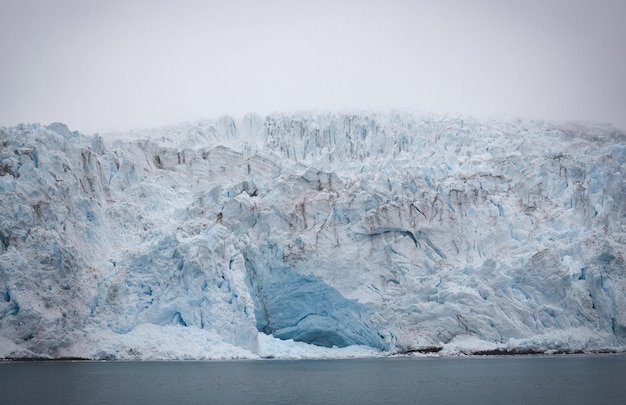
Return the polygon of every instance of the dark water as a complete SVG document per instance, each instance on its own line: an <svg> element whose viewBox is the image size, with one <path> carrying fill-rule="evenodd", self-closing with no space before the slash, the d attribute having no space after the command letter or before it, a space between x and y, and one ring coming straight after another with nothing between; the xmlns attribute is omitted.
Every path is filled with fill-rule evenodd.
<svg viewBox="0 0 626 405"><path fill-rule="evenodd" d="M0 363L0 404L313 404L472 404L626 404L626 355L608 355L604 356L505 357L401 359L397 358L354 360L291 361L175 362L72 362Z"/></svg>

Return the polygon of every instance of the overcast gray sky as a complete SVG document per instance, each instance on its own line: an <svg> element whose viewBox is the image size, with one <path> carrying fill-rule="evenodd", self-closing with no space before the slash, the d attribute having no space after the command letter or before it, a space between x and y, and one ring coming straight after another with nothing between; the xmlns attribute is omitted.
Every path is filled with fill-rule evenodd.
<svg viewBox="0 0 626 405"><path fill-rule="evenodd" d="M87 133L157 126L230 114L237 116L249 112L264 114L274 111L323 110L402 109L487 116L502 114L548 120L592 120L610 122L626 130L626 0L432 0L295 1L85 0L0 0L0 127L19 123L64 121L72 129Z"/></svg>

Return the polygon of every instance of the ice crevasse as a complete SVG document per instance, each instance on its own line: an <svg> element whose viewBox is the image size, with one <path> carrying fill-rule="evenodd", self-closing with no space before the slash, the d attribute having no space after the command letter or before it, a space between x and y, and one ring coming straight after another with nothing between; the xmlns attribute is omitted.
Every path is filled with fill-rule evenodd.
<svg viewBox="0 0 626 405"><path fill-rule="evenodd" d="M379 113L363 114L303 113L221 119L132 132L85 136L60 124L23 124L0 131L0 357L175 358L230 358L259 356L264 335L326 347L366 346L389 354L437 347L464 352L463 341L509 350L556 351L623 350L626 344L626 282L624 261L626 241L626 134L608 125L482 120L465 117Z"/></svg>

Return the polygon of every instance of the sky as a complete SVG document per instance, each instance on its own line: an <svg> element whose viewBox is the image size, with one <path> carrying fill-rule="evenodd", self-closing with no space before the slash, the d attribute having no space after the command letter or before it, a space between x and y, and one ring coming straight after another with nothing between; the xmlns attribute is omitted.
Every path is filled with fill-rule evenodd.
<svg viewBox="0 0 626 405"><path fill-rule="evenodd" d="M0 126L12 126L22 122L64 122L72 129L86 134L157 126L248 113L294 112L304 110L339 111L377 111L398 110L471 115L479 117L507 116L558 122L567 120L608 122L626 131L626 1L622 0L382 0L250 1L137 0L0 0Z"/></svg>

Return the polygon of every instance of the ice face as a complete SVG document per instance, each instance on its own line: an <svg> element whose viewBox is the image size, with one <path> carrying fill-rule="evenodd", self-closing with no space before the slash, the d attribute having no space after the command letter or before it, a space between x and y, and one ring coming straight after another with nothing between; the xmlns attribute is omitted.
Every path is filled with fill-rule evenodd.
<svg viewBox="0 0 626 405"><path fill-rule="evenodd" d="M610 126L493 121L403 114L361 115L314 114L275 115L262 118L252 115L238 121L226 117L219 120L130 133L88 137L69 130L64 124L28 125L0 129L0 343L5 342L4 358L12 353L103 358L186 358L181 347L203 346L188 352L199 358L245 357L258 352L258 332L328 347L362 345L395 352L424 347L456 348L459 342L552 350L588 350L626 346L626 305L624 272L626 135Z"/></svg>
<svg viewBox="0 0 626 405"><path fill-rule="evenodd" d="M299 273L284 264L278 268L273 266L281 260L267 260L267 252L276 253L276 246L261 246L261 252L246 252L246 265L255 301L255 311L258 330L285 340L290 339L326 347L341 347L360 345L383 349L388 348L383 336L377 334L369 320L373 315L373 310L355 300L348 300L335 289L329 286L320 277L308 276Z"/></svg>

